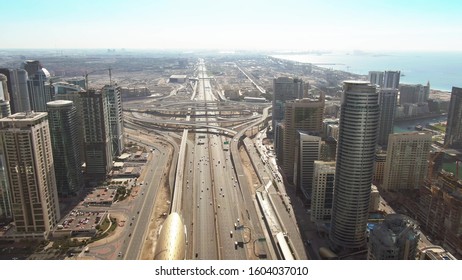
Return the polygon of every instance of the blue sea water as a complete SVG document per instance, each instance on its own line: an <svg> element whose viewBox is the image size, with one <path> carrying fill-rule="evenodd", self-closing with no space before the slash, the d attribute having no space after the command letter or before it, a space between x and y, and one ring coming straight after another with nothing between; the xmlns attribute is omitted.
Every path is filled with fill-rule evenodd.
<svg viewBox="0 0 462 280"><path fill-rule="evenodd" d="M345 71L358 74L367 75L369 71L401 71L402 76L399 83L412 84L425 84L429 81L432 89L447 91L451 91L453 86L462 87L462 49L461 52L384 52L370 53L355 51L357 52L337 52L318 54L276 54L271 56L278 58L313 64L322 67Z"/></svg>

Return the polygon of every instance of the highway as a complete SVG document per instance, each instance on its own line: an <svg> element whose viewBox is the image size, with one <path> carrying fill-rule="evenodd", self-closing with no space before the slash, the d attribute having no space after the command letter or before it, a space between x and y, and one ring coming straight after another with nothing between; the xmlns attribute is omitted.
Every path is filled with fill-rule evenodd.
<svg viewBox="0 0 462 280"><path fill-rule="evenodd" d="M193 195L195 207L193 207L193 213L194 220L192 230L193 234L192 238L193 242L192 246L193 256L194 259L211 259L209 260L219 259L218 245L217 240L216 223L214 199L214 194L212 184L211 162L208 150L209 144L209 140L206 128L196 130L195 139L195 144L193 166ZM198 90L196 96L196 100L203 100L205 104L209 96L209 91L205 89L210 89L210 83L204 78L205 74L205 67L200 64L198 69L199 73ZM207 121L207 118L197 118L196 121ZM205 111L198 114L206 114L207 111Z"/></svg>
<svg viewBox="0 0 462 280"><path fill-rule="evenodd" d="M193 207L193 218L192 226L193 244L190 244L193 259L247 259L246 252L235 247L236 237L234 233L234 224L238 218L239 201L237 195L237 185L232 165L230 159L229 151L225 151L229 145L230 138L219 135L219 130L211 127L206 127L196 130L194 154L190 153L189 168L192 179L187 179L187 191L192 191L195 201ZM199 101L204 101L206 105L206 118L195 119L198 123L205 121L210 126L219 127L215 102L216 98L213 94L210 81L207 77L205 65L201 62L198 66L198 89L195 99ZM194 182L193 186L188 182Z"/></svg>
<svg viewBox="0 0 462 280"><path fill-rule="evenodd" d="M169 155L174 151L164 143L155 142L152 136L147 137L139 132L135 133L132 129L126 128L126 132L130 134L129 140L146 146L149 149L153 149L150 160L148 160L146 168L151 169L146 174L143 182L137 182L140 186L140 191L131 202L124 201L114 203L108 211L110 215L114 213L122 214L124 218L116 222L125 221L120 233L117 238L108 243L94 246L90 245L91 251L90 255L94 255L95 258L108 259L122 259L133 260L140 259L140 253L143 247L150 221L152 220L151 214L153 209L159 187L163 184L165 178L164 174L169 161ZM103 251L109 248L112 249L110 254L100 255L92 252ZM100 211L100 207L87 207L87 211ZM162 139L170 139L163 134ZM156 180L153 178L162 178L162 180Z"/></svg>
<svg viewBox="0 0 462 280"><path fill-rule="evenodd" d="M131 215L125 224L129 226L129 240L122 247L123 259L132 260L140 259L141 250L146 239L149 225L153 218L151 215L159 188L163 185L169 175L167 172L167 168L169 157L168 152L165 148L161 149L155 148L155 146L150 146L156 149L153 150L153 159L149 164L152 166L145 166L150 169L145 176L143 184L141 187L141 192L136 199L138 200L136 204L134 204L130 212ZM173 154L177 153L179 147L174 147ZM173 143L175 142L164 135L163 136L164 139L168 139ZM144 137L143 140L146 141L151 137ZM149 149L149 145L146 147Z"/></svg>
<svg viewBox="0 0 462 280"><path fill-rule="evenodd" d="M253 104L246 107L254 112L246 118L237 118L232 113L226 118L221 114L220 105L214 93L204 62L200 60L197 67L197 81L193 86L194 91L190 101L171 107L180 109L185 114L164 115L157 117L144 111L142 104L126 113L129 124L154 130L171 140L175 150L175 160L172 164L175 168L176 176L168 181L175 184L174 196L171 210L180 214L185 226L186 238L186 258L210 260L224 259L231 260L259 259L255 247L258 240L258 252L268 253L263 258L276 258L269 239L274 234L266 232L266 228L256 201L255 191L271 178L269 169L264 173L267 166L263 166L255 150L249 149L249 155L262 184L256 185L249 183L239 152L239 145L249 141L244 134L256 132L267 122L269 106L263 109ZM133 243L142 243L145 238L146 227L141 225L139 230L137 224L148 224L150 216L137 209L133 218L136 223L127 246L124 258L135 259L139 257L139 248ZM294 224L285 209L280 209L281 201L274 203L274 212L276 216L270 219L278 219L290 238L294 238L293 246L299 246L300 242ZM147 179L151 184L160 185L165 178L165 172L156 167ZM147 192L140 207L145 208L147 201L155 201L155 193ZM160 131L180 127L185 128L182 135ZM230 118L237 123L232 127L224 127ZM272 191L267 195L276 201L279 199ZM304 254L295 253L297 259L305 259ZM159 166L167 164L159 160ZM178 151L182 152L178 158Z"/></svg>

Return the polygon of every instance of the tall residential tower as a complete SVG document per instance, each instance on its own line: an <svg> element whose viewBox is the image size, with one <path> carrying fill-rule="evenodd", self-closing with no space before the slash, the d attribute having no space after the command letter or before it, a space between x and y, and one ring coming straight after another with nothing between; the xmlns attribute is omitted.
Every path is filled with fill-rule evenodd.
<svg viewBox="0 0 462 280"><path fill-rule="evenodd" d="M27 71L28 75L28 87L30 103L31 109L38 112L46 112L46 103L52 100L52 95L50 87L48 81L50 77L50 73L44 68L42 66L39 61L33 60L28 60L23 63L23 69Z"/></svg>
<svg viewBox="0 0 462 280"><path fill-rule="evenodd" d="M318 99L311 99L305 98L286 102L285 107L284 121L285 125L285 129L283 137L283 152L282 167L287 178L292 181L294 174L295 150L295 146L297 135L297 131L302 131L314 135L320 136L322 132L324 104L324 97L322 96Z"/></svg>
<svg viewBox="0 0 462 280"><path fill-rule="evenodd" d="M58 195L75 195L79 193L83 186L83 180L81 166L80 149L81 151L79 132L77 125L77 119L76 108L72 101L64 100L55 100L47 103L52 146L53 150L53 155L55 166L55 171L58 190Z"/></svg>
<svg viewBox="0 0 462 280"><path fill-rule="evenodd" d="M428 161L432 140L432 134L428 132L410 132L408 133L403 133L391 134L389 137L389 147L388 147L382 187L384 190L391 191L410 190L417 189L423 185L428 169Z"/></svg>
<svg viewBox="0 0 462 280"><path fill-rule="evenodd" d="M51 142L47 116L46 112L17 113L0 120L0 148L4 157L4 161L11 197L12 212L17 234L25 237L40 238L46 238L60 218Z"/></svg>
<svg viewBox="0 0 462 280"><path fill-rule="evenodd" d="M336 248L358 249L366 245L366 226L368 217L370 196L373 171L373 167L379 122L379 114L378 93L375 86L363 81L346 81L343 86L337 155L333 210L330 238Z"/></svg>
<svg viewBox="0 0 462 280"><path fill-rule="evenodd" d="M454 87L452 89L451 100L450 100L448 117L446 131L445 140L444 142L447 147L451 148L462 149L462 88Z"/></svg>
<svg viewBox="0 0 462 280"><path fill-rule="evenodd" d="M81 98L83 116L84 120L84 141L86 172L86 176L96 179L105 179L107 175L112 168L112 147L110 135L110 129L107 110L108 110L107 101L104 92L92 90L87 90L87 91L79 93Z"/></svg>
<svg viewBox="0 0 462 280"><path fill-rule="evenodd" d="M377 141L378 145L382 146L382 147L386 148L388 144L388 136L393 133L394 122L397 103L398 95L398 90L390 88L381 88L379 91L380 116L379 134Z"/></svg>
<svg viewBox="0 0 462 280"><path fill-rule="evenodd" d="M110 131L112 144L112 151L114 156L118 156L122 154L124 147L123 119L122 104L120 88L118 87L106 85L102 90L104 92L107 99L108 111L108 118L110 127Z"/></svg>

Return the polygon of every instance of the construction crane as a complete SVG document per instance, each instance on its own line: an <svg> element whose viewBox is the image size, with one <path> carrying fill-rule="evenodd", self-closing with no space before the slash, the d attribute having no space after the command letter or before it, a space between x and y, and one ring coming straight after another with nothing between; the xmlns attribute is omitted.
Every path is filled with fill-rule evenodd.
<svg viewBox="0 0 462 280"><path fill-rule="evenodd" d="M109 74L109 85L112 86L112 68L107 68L105 69L100 69L94 70L90 72L85 71L85 76L84 74L85 82L85 88L87 91L88 87L88 75L90 74L104 70L108 70Z"/></svg>

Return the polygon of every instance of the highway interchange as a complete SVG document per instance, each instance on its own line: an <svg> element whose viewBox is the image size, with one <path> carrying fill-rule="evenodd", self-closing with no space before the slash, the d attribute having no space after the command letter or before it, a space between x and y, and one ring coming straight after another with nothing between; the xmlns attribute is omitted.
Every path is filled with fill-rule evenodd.
<svg viewBox="0 0 462 280"><path fill-rule="evenodd" d="M253 171L257 174L266 172L258 184L253 183L245 173L239 149L250 130L254 134L263 128L268 119L268 104L226 104L226 108L221 103L226 101L220 100L221 96L214 91L203 60L199 60L195 70L197 79L193 87L194 91L188 102L172 104L169 111L183 112L170 115L166 113L161 117L148 113L149 109L158 109L157 102L144 102L124 104L126 125L131 131L130 140L143 144L152 150L153 160L148 163L142 195L137 197L134 204L124 211L130 225L124 229L122 237L117 240L120 250L118 257L125 259L140 259L144 242L148 239L148 228L153 219L152 214L157 194L162 185L167 183L173 196L171 211L179 213L185 226L186 242L186 259L216 259L237 260L265 258L270 259L278 259L271 239L275 232L269 232L256 201L255 191L273 179L277 180L275 172L267 171L268 167L264 165L259 157L250 154L250 159L257 162L252 165L262 170ZM291 228L284 228L296 252L302 248L302 253L293 252L300 259L307 259L296 226L283 207L284 215L278 215L278 219L291 220L291 223L283 222ZM153 140L154 135L170 145L160 145ZM225 118L221 112L226 110L233 113ZM280 200L275 207L278 212L278 205L283 205Z"/></svg>

